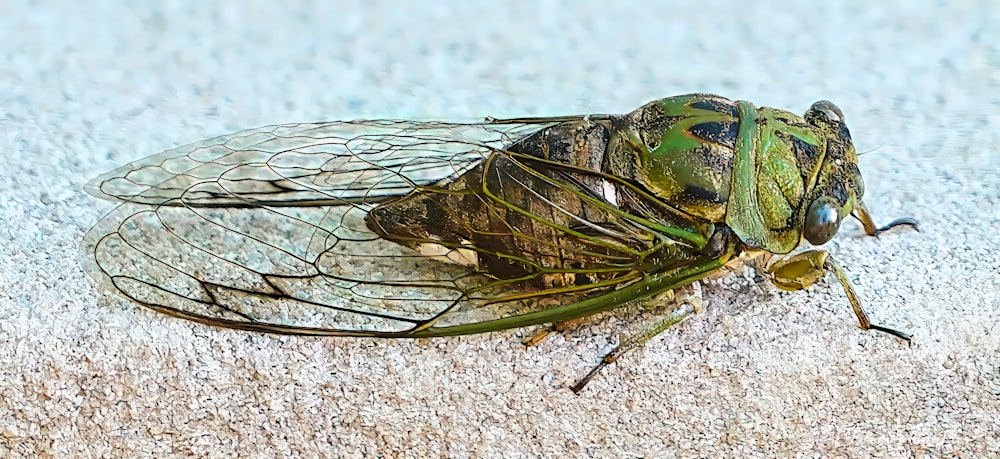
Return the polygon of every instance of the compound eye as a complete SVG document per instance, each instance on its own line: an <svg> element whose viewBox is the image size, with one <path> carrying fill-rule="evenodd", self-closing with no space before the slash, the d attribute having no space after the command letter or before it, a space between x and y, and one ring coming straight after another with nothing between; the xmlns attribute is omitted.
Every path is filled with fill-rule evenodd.
<svg viewBox="0 0 1000 459"><path fill-rule="evenodd" d="M805 238L812 244L817 246L827 243L838 231L841 220L839 212L840 207L832 198L824 196L816 199L810 206L807 212L805 223L804 232Z"/></svg>
<svg viewBox="0 0 1000 459"><path fill-rule="evenodd" d="M829 101L821 100L813 104L806 112L803 118L809 123L815 125L819 122L827 124L831 124L835 122L844 122L844 116L842 111L836 105Z"/></svg>

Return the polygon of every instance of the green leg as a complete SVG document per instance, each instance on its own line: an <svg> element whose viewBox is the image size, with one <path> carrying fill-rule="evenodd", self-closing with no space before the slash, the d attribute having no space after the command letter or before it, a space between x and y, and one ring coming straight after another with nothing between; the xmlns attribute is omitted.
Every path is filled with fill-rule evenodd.
<svg viewBox="0 0 1000 459"><path fill-rule="evenodd" d="M578 394L590 380L603 368L619 359L622 355L630 350L641 346L660 333L672 326L681 322L694 313L701 311L700 287L692 285L702 278L724 267L736 252L736 240L727 229L723 231L717 231L712 238L715 243L710 242L710 246L716 247L699 260L691 260L690 263L651 275L641 285L644 290L652 292L664 292L668 290L681 289L680 299L685 303L674 309L664 319L640 333L630 337L602 358L599 364L570 389ZM654 293L650 295L634 295L627 301L638 301L646 307L653 306L651 298L674 294Z"/></svg>
<svg viewBox="0 0 1000 459"><path fill-rule="evenodd" d="M694 312L702 312L702 296L700 286L697 281L685 286L655 294L649 297L638 300L638 304L644 309L649 310L661 309L666 306L674 306L673 310L688 304L694 308ZM521 342L526 346L531 347L539 344L548 336L553 333L558 333L577 328L581 324L592 319L591 316L556 322L549 326L543 327Z"/></svg>
<svg viewBox="0 0 1000 459"><path fill-rule="evenodd" d="M604 367L615 362L625 353L643 346L651 339L670 327L683 321L693 314L701 312L703 302L700 284L696 281L693 283L657 294L639 301L640 306L646 309L659 309L669 305L669 314L661 315L661 319L654 322L639 333L628 337L624 341L603 357L600 363L570 389L578 394L590 380Z"/></svg>
<svg viewBox="0 0 1000 459"><path fill-rule="evenodd" d="M865 330L871 329L887 333L900 338L909 342L912 336L893 329L872 324L862 306L861 302L842 268L830 257L828 252L821 250L810 250L777 262L766 270L772 282L780 288L787 290L799 290L810 286L822 279L830 270L834 273L844 290L859 321L861 328Z"/></svg>
<svg viewBox="0 0 1000 459"><path fill-rule="evenodd" d="M701 312L703 302L702 297L702 293L699 282L696 281L689 284L670 290L665 291L644 299L639 300L638 303L643 309L652 310L662 309L667 306L672 310L680 307L685 304L690 304L695 308L695 312Z"/></svg>

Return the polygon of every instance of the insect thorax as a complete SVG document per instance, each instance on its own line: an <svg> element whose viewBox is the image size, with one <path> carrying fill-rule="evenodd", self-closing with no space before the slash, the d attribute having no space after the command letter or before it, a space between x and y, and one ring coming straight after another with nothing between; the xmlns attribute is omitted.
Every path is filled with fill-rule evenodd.
<svg viewBox="0 0 1000 459"><path fill-rule="evenodd" d="M811 111L811 120L788 112L706 94L693 94L667 98L649 103L620 119L613 133L606 159L610 173L636 181L668 204L700 219L731 226L743 242L750 246L780 253L790 251L799 244L806 211L814 199L827 194L846 206L852 194L860 194L860 177L850 136L841 119L820 121Z"/></svg>

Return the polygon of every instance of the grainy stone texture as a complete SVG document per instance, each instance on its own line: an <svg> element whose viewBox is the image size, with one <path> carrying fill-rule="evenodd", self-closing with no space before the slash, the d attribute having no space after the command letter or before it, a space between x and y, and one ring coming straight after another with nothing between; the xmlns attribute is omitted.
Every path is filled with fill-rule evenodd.
<svg viewBox="0 0 1000 459"><path fill-rule="evenodd" d="M786 457L983 457L1000 455L1000 67L1000 11L994 0L846 2L664 2L659 6L607 1L443 2L91 2L6 0L0 6L0 350L0 455L7 457L139 456L538 457ZM706 311L609 367L579 397L565 389L636 323L612 314L525 351L519 341L530 329L443 340L397 341L272 337L213 329L163 317L99 291L80 266L80 238L110 206L81 193L85 180L127 161L195 140L263 124L360 117L474 117L624 112L654 98L698 90L800 112L823 97L843 107L862 157L869 204L879 222L907 215L920 219L923 231L864 238L857 224L847 224L829 246L848 271L874 320L915 334L911 348L885 335L860 331L834 279L805 292L783 292L739 272L705 285Z"/></svg>

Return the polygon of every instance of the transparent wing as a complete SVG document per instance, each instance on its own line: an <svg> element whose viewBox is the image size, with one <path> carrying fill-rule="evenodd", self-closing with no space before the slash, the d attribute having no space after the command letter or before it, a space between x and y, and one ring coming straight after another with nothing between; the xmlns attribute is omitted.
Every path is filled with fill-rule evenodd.
<svg viewBox="0 0 1000 459"><path fill-rule="evenodd" d="M183 205L196 207L289 206L340 205L355 202L377 202L385 198L404 195L418 185L427 185L453 179L483 159L484 152L508 145L555 122L539 120L528 123L456 123L375 120L267 126L190 144L136 161L95 178L85 186L87 192L98 198L153 205Z"/></svg>
<svg viewBox="0 0 1000 459"><path fill-rule="evenodd" d="M463 124L374 121L273 126L221 137L151 156L99 177L86 186L91 194L125 202L99 221L84 239L89 264L107 287L158 311L212 325L279 333L380 336L431 336L446 328L516 316L605 291L641 279L645 257L669 242L622 213L572 177L579 172L544 166L511 155L502 148L557 121L540 119L516 123ZM426 215L415 223L440 226L441 218L459 218L470 206L491 223L485 226L472 222L453 241L427 236L402 243L379 236L366 217L378 207L383 217L405 217L391 205L409 195L428 197L435 203L458 206L448 214ZM484 259L516 261L520 274L499 277ZM456 185L461 177L478 185L466 188Z"/></svg>

